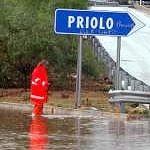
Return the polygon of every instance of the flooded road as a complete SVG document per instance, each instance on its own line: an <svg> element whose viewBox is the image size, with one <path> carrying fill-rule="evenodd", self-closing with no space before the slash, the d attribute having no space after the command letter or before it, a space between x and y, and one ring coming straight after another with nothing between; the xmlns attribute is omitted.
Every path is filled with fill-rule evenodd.
<svg viewBox="0 0 150 150"><path fill-rule="evenodd" d="M142 120L127 121L125 118L117 116L105 114L94 111L86 116L71 116L63 115L49 116L33 118L27 113L22 113L19 111L10 111L0 109L0 149L3 150L115 150L150 150L150 119Z"/></svg>

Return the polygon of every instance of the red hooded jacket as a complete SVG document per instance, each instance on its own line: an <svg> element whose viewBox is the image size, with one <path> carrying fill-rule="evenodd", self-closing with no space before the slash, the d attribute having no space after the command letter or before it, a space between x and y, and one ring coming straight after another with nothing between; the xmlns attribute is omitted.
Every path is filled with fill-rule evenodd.
<svg viewBox="0 0 150 150"><path fill-rule="evenodd" d="M32 73L31 86L30 96L31 102L35 103L36 104L42 104L46 102L47 102L48 98L48 76L47 71L44 65L40 64L41 65L37 65L33 71Z"/></svg>

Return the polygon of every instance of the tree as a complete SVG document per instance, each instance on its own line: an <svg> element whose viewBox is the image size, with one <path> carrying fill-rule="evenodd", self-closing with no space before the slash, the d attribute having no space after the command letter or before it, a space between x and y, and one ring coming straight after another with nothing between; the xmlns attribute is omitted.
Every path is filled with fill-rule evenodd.
<svg viewBox="0 0 150 150"><path fill-rule="evenodd" d="M0 3L1 8L0 11L0 28L2 32L0 34L0 59L3 61L0 65L0 86L3 87L8 85L15 86L23 86L27 89L29 81L31 71L35 65L40 59L45 58L49 59L50 65L50 71L54 71L58 76L59 80L66 82L67 80L66 78L68 73L75 72L76 67L77 53L77 37L68 35L56 35L53 30L54 24L54 13L56 8L72 8L83 9L87 8L87 0L43 0L45 1L37 0L1 0ZM84 64L85 68L88 66Z"/></svg>

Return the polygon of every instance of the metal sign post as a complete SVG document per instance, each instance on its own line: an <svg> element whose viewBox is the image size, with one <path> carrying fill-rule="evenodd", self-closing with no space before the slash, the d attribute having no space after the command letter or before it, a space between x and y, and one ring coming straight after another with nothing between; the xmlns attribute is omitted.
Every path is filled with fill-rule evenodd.
<svg viewBox="0 0 150 150"><path fill-rule="evenodd" d="M120 77L120 58L121 44L121 37L119 37L121 36L117 37L117 53L116 68L116 83L115 90L121 90ZM125 104L123 103L119 103L121 112L125 112Z"/></svg>
<svg viewBox="0 0 150 150"><path fill-rule="evenodd" d="M119 37L121 36L117 37L117 54L116 67L116 81L115 90L120 90L120 83L119 85L120 77L120 70L119 72L120 68L120 57L121 43L121 37Z"/></svg>
<svg viewBox="0 0 150 150"><path fill-rule="evenodd" d="M81 80L82 66L82 36L79 36L79 44L78 51L77 66L77 71L76 86L76 91L75 104L75 108L78 108L80 105L80 101L81 97L80 99L81 87Z"/></svg>

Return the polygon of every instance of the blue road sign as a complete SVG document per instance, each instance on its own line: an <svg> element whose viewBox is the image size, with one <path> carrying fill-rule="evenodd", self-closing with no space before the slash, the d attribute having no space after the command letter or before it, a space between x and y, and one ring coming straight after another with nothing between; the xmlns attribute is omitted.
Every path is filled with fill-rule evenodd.
<svg viewBox="0 0 150 150"><path fill-rule="evenodd" d="M54 29L57 34L67 34L86 35L101 35L120 36L127 36L132 33L136 31L144 26L144 24L127 12L123 12L105 11L98 11L86 10L66 9L56 9L55 14L55 22ZM139 23L142 25L137 27L137 23Z"/></svg>

